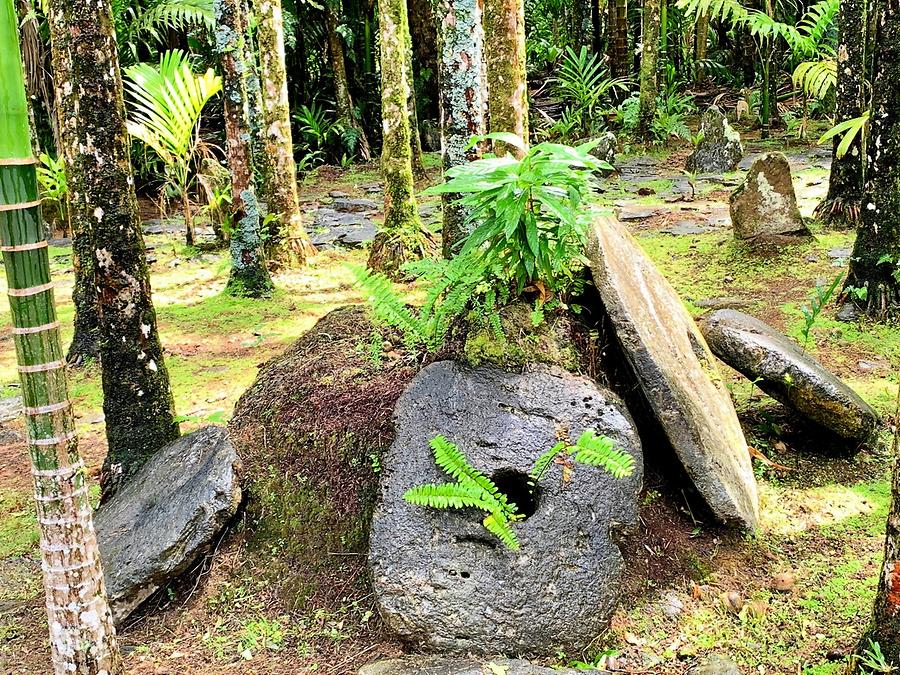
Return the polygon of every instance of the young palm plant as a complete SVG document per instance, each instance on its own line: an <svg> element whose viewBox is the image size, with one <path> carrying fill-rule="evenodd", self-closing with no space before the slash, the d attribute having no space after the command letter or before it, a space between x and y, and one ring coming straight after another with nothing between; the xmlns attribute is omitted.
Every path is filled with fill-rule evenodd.
<svg viewBox="0 0 900 675"><path fill-rule="evenodd" d="M47 244L41 219L35 160L32 153L22 67L17 36L17 18L12 0L0 0L0 89L0 244L9 287L8 291L19 375L21 382L36 501L53 664L56 674L123 673L107 598L94 529L85 468L78 452L74 417L67 390L64 353L61 344L50 273Z"/></svg>
<svg viewBox="0 0 900 675"><path fill-rule="evenodd" d="M181 50L172 50L162 55L158 66L142 63L125 69L127 90L131 99L131 116L127 123L129 133L151 147L165 164L168 183L181 198L186 229L186 243L193 246L194 238L190 197L191 169L199 155L208 154L208 146L200 139L199 126L202 111L207 102L222 89L222 79L210 69L203 74L194 73L188 58Z"/></svg>

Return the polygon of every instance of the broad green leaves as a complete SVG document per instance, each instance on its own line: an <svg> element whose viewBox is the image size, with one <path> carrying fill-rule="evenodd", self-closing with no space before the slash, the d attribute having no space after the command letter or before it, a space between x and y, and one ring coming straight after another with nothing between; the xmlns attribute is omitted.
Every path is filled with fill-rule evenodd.
<svg viewBox="0 0 900 675"><path fill-rule="evenodd" d="M848 151L857 135L863 134L869 122L869 113L868 111L861 116L844 121L838 124L828 131L819 139L818 143L823 144L838 136L842 137L836 151L838 158L843 157Z"/></svg>

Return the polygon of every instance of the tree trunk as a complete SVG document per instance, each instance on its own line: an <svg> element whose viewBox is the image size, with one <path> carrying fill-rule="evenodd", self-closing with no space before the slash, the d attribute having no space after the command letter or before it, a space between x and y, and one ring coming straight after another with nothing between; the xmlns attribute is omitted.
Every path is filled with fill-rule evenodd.
<svg viewBox="0 0 900 675"><path fill-rule="evenodd" d="M412 39L410 33L406 53L406 65L409 81L409 93L407 107L409 117L411 161L413 175L416 180L421 180L427 177L424 164L418 116L418 111L414 81L414 77Z"/></svg>
<svg viewBox="0 0 900 675"><path fill-rule="evenodd" d="M658 92L657 73L657 68L660 34L660 0L644 0L643 15L642 53L640 71L640 86L638 120L637 132L640 139L646 142L651 134L651 129L656 113L656 101Z"/></svg>
<svg viewBox="0 0 900 675"><path fill-rule="evenodd" d="M700 81L705 75L703 70L703 66L696 63L707 59L708 36L709 30L709 16L705 13L698 15L696 26L695 45L695 81Z"/></svg>
<svg viewBox="0 0 900 675"><path fill-rule="evenodd" d="M51 281L47 244L41 219L34 159L32 155L23 77L17 38L17 19L11 0L0 3L0 52L6 56L0 64L0 81L4 82L0 99L0 241L7 278L15 348L22 391L39 530L53 669L57 675L123 674L95 536L86 473L78 452L74 416L67 390L65 367Z"/></svg>
<svg viewBox="0 0 900 675"><path fill-rule="evenodd" d="M523 0L484 0L484 47L487 70L488 90L489 132L507 132L518 136L525 146L528 142L528 114L524 8ZM504 154L509 150L521 156L519 151L494 143L497 154Z"/></svg>
<svg viewBox="0 0 900 675"><path fill-rule="evenodd" d="M264 110L263 94L260 81L260 69L250 24L250 0L241 0L239 11L244 20L244 32L240 40L242 55L243 75L247 97L247 117L249 124L250 142L257 196L261 203L261 217L266 216L268 204L271 199L272 177L275 171L274 160L269 151L266 135L266 124Z"/></svg>
<svg viewBox="0 0 900 675"><path fill-rule="evenodd" d="M364 130L355 117L354 110L344 56L344 49L342 39L338 31L338 16L340 0L327 0L324 4L328 44L332 63L336 103L336 111L338 119L341 123L356 130L358 135L357 146L357 153L362 160L367 161L371 160L371 150ZM338 8L333 7L330 2L338 2Z"/></svg>
<svg viewBox="0 0 900 675"><path fill-rule="evenodd" d="M897 0L884 0L880 3L873 81L873 98L865 182L861 212L846 288L865 289L865 299L861 303L867 313L877 318L884 318L900 309L900 285L897 278L900 274L900 192L897 188L900 183L900 7ZM900 639L895 648L900 651Z"/></svg>
<svg viewBox="0 0 900 675"><path fill-rule="evenodd" d="M109 447L102 478L104 499L112 494L121 482L131 477L158 449L179 436L167 370L157 329L130 161L130 141L126 132L123 94L110 0L55 0L50 3L53 20L65 31L72 71L55 85L76 102L77 115L66 115L61 123L75 139L80 152L75 156L69 182L74 212L88 214L86 225L91 241L100 319L102 373L107 440Z"/></svg>
<svg viewBox="0 0 900 675"><path fill-rule="evenodd" d="M265 246L268 259L290 266L305 264L307 258L316 252L304 228L298 198L290 121L281 0L256 0L258 26L257 35L259 45L263 98L264 125L267 153L271 159L268 194L268 212L277 216L270 226Z"/></svg>
<svg viewBox="0 0 900 675"><path fill-rule="evenodd" d="M441 0L436 9L438 22L440 115L442 142L443 165L446 170L479 158L480 150L478 146L467 147L472 137L484 135L486 128L484 112L484 92L481 81L484 59L484 35L482 23L482 0ZM468 210L455 202L460 196L444 194L442 198L443 206L443 253L448 259L467 232Z"/></svg>
<svg viewBox="0 0 900 675"><path fill-rule="evenodd" d="M609 46L609 58L611 70L613 77L629 77L631 73L631 61L628 46L628 31L627 0L608 0L609 20L608 29L610 33Z"/></svg>
<svg viewBox="0 0 900 675"><path fill-rule="evenodd" d="M248 297L264 297L272 291L273 286L265 264L260 233L261 216L254 183L252 149L247 139L251 138L247 84L244 74L248 68L243 42L247 34L246 17L243 12L242 0L216 0L217 46L223 74L223 90L225 105L226 142L228 162L232 177L232 208L236 228L230 240L231 272L226 291L229 295Z"/></svg>
<svg viewBox="0 0 900 675"><path fill-rule="evenodd" d="M837 76L835 117L836 124L861 116L864 110L865 68L865 40L859 38L866 33L866 0L841 0L838 21ZM853 142L846 154L839 158L837 151L841 138L834 138L828 195L817 207L815 214L823 223L838 227L855 226L860 216L860 200L863 188L864 156L860 133Z"/></svg>
<svg viewBox="0 0 900 675"><path fill-rule="evenodd" d="M72 295L74 307L74 333L67 354L67 362L79 365L86 359L97 358L100 352L100 321L95 278L93 245L91 239L91 212L86 201L73 199L73 190L70 179L69 190L65 197L67 215L73 242L72 263L75 277ZM70 81L73 70L70 49L71 36L62 14L51 7L48 22L51 34L52 67L53 67L56 97L54 108L58 141L57 152L63 160L66 177L75 176L76 168L75 163L80 154L77 137L74 126L79 102L61 85Z"/></svg>
<svg viewBox="0 0 900 675"><path fill-rule="evenodd" d="M407 110L410 86L406 54L410 40L405 0L379 0L379 25L381 45L382 113L383 136L382 167L385 184L385 215L383 228L373 242L369 260L369 267L397 278L402 264L412 259L420 258L428 252L429 246L418 212L414 191L410 144L410 128Z"/></svg>
<svg viewBox="0 0 900 675"><path fill-rule="evenodd" d="M420 119L436 119L438 115L439 104L438 100L437 85L438 64L437 59L437 27L434 15L434 6L432 0L409 0L408 4L410 27L414 60L418 67L420 76L429 75L423 83L421 92L427 102L423 109L418 109L417 114Z"/></svg>

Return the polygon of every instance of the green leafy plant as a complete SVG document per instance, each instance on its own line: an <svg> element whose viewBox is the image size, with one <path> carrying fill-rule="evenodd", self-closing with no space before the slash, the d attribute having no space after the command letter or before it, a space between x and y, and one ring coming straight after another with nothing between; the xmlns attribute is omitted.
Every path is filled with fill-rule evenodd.
<svg viewBox="0 0 900 675"><path fill-rule="evenodd" d="M431 440L430 445L437 465L456 481L451 483L421 485L405 491L404 500L414 505L440 509L476 508L487 513L482 522L485 528L499 539L509 550L519 550L520 544L511 524L524 519L517 506L508 496L498 489L495 483L472 465L456 445L440 435ZM578 463L602 468L617 479L631 475L635 468L634 457L617 448L614 441L589 429L584 431L575 444L567 440L562 440L538 458L529 474L531 492L554 464L567 464L572 460Z"/></svg>
<svg viewBox="0 0 900 675"><path fill-rule="evenodd" d="M627 91L630 87L630 82L623 78L611 78L599 55L591 52L584 46L576 53L572 48L568 47L560 64L555 83L558 94L566 104L571 119L577 120L577 131L581 138L590 135L595 135L605 128L607 118L614 108L611 98L618 91Z"/></svg>
<svg viewBox="0 0 900 675"><path fill-rule="evenodd" d="M823 144L829 142L834 138L840 136L841 140L836 151L838 157L843 157L848 151L855 138L860 134L863 139L868 128L869 114L867 110L862 116L844 121L836 125L829 130L819 139L818 143Z"/></svg>
<svg viewBox="0 0 900 675"><path fill-rule="evenodd" d="M192 167L198 157L210 156L209 146L200 139L199 128L201 113L207 102L222 89L222 79L209 68L204 74L194 74L188 56L180 50L173 50L162 54L158 66L142 63L126 68L127 88L131 101L131 114L126 125L130 134L152 148L165 164L168 183L181 198L189 245L193 244L191 205L189 193Z"/></svg>
<svg viewBox="0 0 900 675"><path fill-rule="evenodd" d="M816 286L810 298L809 304L801 307L801 311L804 318L804 324L800 331L804 339L803 346L806 350L810 337L811 331L821 312L836 292L844 277L843 273L839 273L829 286Z"/></svg>
<svg viewBox="0 0 900 675"><path fill-rule="evenodd" d="M872 675L879 674L883 674L895 672L897 668L888 662L881 649L880 644L869 639L867 648L859 656L859 665Z"/></svg>
<svg viewBox="0 0 900 675"><path fill-rule="evenodd" d="M148 0L144 2L136 2L125 0L113 0L112 5L120 57L126 64L138 61L140 52L153 54L160 45L164 45L169 41L171 31L185 31L202 27L211 33L215 28L215 15L212 0Z"/></svg>
<svg viewBox="0 0 900 675"><path fill-rule="evenodd" d="M590 217L587 199L591 189L594 171L611 166L589 155L597 142L587 143L576 147L547 143L524 148L516 135L499 133L485 136L520 148L524 154L520 160L510 156L485 158L448 170L448 182L429 189L430 193L456 193L462 195L460 202L468 208L475 229L462 243L461 256L470 256L486 269L498 267L501 281L509 281L514 285L516 294L521 294L528 287L564 296L575 282L576 274L585 263L584 250Z"/></svg>
<svg viewBox="0 0 900 675"><path fill-rule="evenodd" d="M41 153L39 157L39 165L35 168L43 202L55 205L62 228L66 230L67 216L66 198L68 191L65 169L62 157L54 158L46 153Z"/></svg>

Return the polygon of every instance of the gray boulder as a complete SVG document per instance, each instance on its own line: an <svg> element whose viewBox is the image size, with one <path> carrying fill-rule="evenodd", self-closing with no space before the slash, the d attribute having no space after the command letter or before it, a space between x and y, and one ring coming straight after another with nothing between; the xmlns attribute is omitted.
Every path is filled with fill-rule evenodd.
<svg viewBox="0 0 900 675"><path fill-rule="evenodd" d="M114 619L118 623L129 616L144 600L186 570L211 544L235 514L242 498L239 484L240 460L231 443L226 428L210 426L181 437L161 449L105 504L95 514L94 521L106 584Z"/></svg>
<svg viewBox="0 0 900 675"><path fill-rule="evenodd" d="M587 647L604 629L618 599L625 564L614 537L637 522L637 499L642 480L642 453L638 434L621 399L590 380L556 368L534 365L514 374L491 366L467 367L448 360L431 364L417 375L395 407L396 439L384 458L379 502L372 520L369 561L377 603L388 626L403 640L430 651L475 654L552 654L559 650L573 653ZM402 496L411 487L450 480L436 465L428 442L440 433L456 444L474 466L492 478L528 518L513 525L522 548L510 551L482 527L483 513L476 510L438 510L409 505ZM534 494L528 489L528 474L538 457L557 443L562 433L575 440L586 428L611 437L637 460L634 475L617 480L599 468L577 465L569 481L563 481L560 466L552 466Z"/></svg>
<svg viewBox="0 0 900 675"><path fill-rule="evenodd" d="M758 493L747 445L728 391L720 374L714 357L680 298L622 224L612 217L599 217L594 222L587 254L594 281L630 366L651 408L696 487L718 518L755 528L758 518Z"/></svg>
<svg viewBox="0 0 900 675"><path fill-rule="evenodd" d="M732 171L736 169L743 156L743 148L739 133L730 126L725 115L717 106L712 105L702 117L699 133L701 137L693 152L686 160L686 169L691 172L698 173L722 173Z"/></svg>
<svg viewBox="0 0 900 675"><path fill-rule="evenodd" d="M618 144L617 139L614 133L607 131L597 138L598 143L589 153L597 159L607 162L609 165L614 166L616 153L618 148ZM600 172L606 175L614 171L611 170L605 169Z"/></svg>
<svg viewBox="0 0 900 675"><path fill-rule="evenodd" d="M782 153L769 153L755 160L744 181L730 196L730 214L736 238L754 243L769 244L792 243L809 239L811 234L804 223L798 207L788 159Z"/></svg>
<svg viewBox="0 0 900 675"><path fill-rule="evenodd" d="M708 314L701 322L701 329L714 353L726 363L757 383L762 390L822 426L849 440L863 441L870 437L878 422L878 415L857 394L796 343L764 322L740 311L724 309Z"/></svg>
<svg viewBox="0 0 900 675"><path fill-rule="evenodd" d="M576 675L579 671L571 669L553 669L534 665L526 661L518 659L501 659L485 660L461 659L421 656L411 656L409 657L385 660L363 666L358 672L358 675L495 675L500 672L506 675ZM591 671L601 675L608 674L607 671Z"/></svg>
<svg viewBox="0 0 900 675"><path fill-rule="evenodd" d="M729 658L717 655L712 655L688 670L688 675L741 675L741 671L735 663Z"/></svg>

